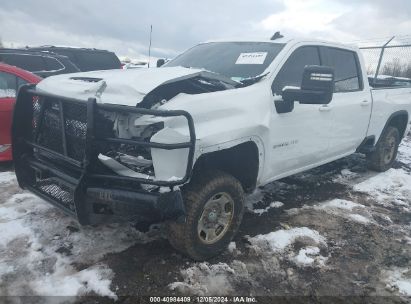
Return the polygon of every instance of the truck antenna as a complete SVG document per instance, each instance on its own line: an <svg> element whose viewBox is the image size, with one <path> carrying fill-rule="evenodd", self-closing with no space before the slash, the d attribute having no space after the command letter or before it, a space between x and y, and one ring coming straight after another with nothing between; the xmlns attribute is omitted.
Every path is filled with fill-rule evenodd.
<svg viewBox="0 0 411 304"><path fill-rule="evenodd" d="M152 36L152 30L153 28L151 24L150 26L150 35L149 50L149 57L148 64L148 68L150 67L151 53Z"/></svg>
<svg viewBox="0 0 411 304"><path fill-rule="evenodd" d="M275 32L275 33L270 39L270 40L274 40L279 39L284 37L285 36L281 35L279 31Z"/></svg>

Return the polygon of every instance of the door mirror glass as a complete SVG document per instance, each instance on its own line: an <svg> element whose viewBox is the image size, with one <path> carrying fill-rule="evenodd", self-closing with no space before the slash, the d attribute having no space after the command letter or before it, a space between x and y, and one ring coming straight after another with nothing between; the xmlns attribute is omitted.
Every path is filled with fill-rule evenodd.
<svg viewBox="0 0 411 304"><path fill-rule="evenodd" d="M284 87L282 93L283 101L290 102L298 101L302 104L328 104L332 99L334 88L334 70L332 67L320 66L305 66L303 74L303 79L301 84L301 88L295 87Z"/></svg>

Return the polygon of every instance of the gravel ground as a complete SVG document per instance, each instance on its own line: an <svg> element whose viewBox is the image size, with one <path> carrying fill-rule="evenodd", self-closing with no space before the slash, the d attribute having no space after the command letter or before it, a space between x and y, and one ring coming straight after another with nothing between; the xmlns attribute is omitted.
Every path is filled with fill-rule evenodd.
<svg viewBox="0 0 411 304"><path fill-rule="evenodd" d="M50 296L70 296L54 298L54 302L85 301L73 296L100 295L99 302L110 302L115 299L122 303L135 303L134 296L149 295L204 295L309 296L313 301L324 296L342 296L345 302L356 301L349 296L368 296L378 303L409 303L411 299L411 136L403 141L394 169L379 174L367 170L362 155L354 155L307 172L277 181L257 190L247 198L247 211L238 235L223 254L207 262L197 263L186 258L174 250L163 237L162 227L154 224L148 232L140 232L130 224L116 224L94 227L81 227L73 220L33 195L18 188L11 165L1 165L0 177L0 295Z"/></svg>

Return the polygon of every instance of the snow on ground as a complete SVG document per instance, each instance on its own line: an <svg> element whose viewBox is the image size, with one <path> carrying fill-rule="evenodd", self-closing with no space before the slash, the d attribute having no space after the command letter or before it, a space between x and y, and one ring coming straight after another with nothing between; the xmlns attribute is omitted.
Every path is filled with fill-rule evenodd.
<svg viewBox="0 0 411 304"><path fill-rule="evenodd" d="M233 289L228 277L235 275L235 270L225 263L210 264L206 262L202 263L198 263L193 266L183 270L180 272L185 282L176 282L169 284L169 289L173 290L177 289L179 292L203 296L204 295L225 295L230 293Z"/></svg>
<svg viewBox="0 0 411 304"><path fill-rule="evenodd" d="M398 150L397 160L400 161L409 166L411 165L411 140L409 136L405 138L404 138Z"/></svg>
<svg viewBox="0 0 411 304"><path fill-rule="evenodd" d="M261 201L263 199L264 195L264 194L260 188L256 188L253 193L250 194L246 196L245 201L245 207L249 212L253 212L254 208L254 205Z"/></svg>
<svg viewBox="0 0 411 304"><path fill-rule="evenodd" d="M350 201L342 199L333 199L333 200L326 202L316 206L316 208L321 209L339 209L351 211L355 208L364 208L364 206L360 204Z"/></svg>
<svg viewBox="0 0 411 304"><path fill-rule="evenodd" d="M75 221L47 203L27 192L12 195L8 200L0 200L0 295L38 295L45 296L50 295L69 296L84 295L92 292L99 295L116 298L115 294L110 288L113 273L107 266L98 262L106 253L121 252L137 242L148 242L158 237L153 231L151 236L137 232L130 224L120 225L107 225L96 227L81 227ZM5 180L9 183L14 181L13 173L3 172L0 176L1 180ZM4 185L0 183L0 191ZM79 270L78 265L82 265Z"/></svg>
<svg viewBox="0 0 411 304"><path fill-rule="evenodd" d="M323 248L327 248L326 240L318 231L305 227L298 227L296 228L284 229L275 231L264 235L258 235L254 237L249 237L248 240L255 249L260 250L266 255L273 255L273 254L291 261L298 265L303 267L310 266L316 266L323 267L328 257L321 255L319 246ZM296 253L293 244L298 241L305 245Z"/></svg>
<svg viewBox="0 0 411 304"><path fill-rule="evenodd" d="M269 205L264 208L256 208L256 206L262 203L266 193L270 193L274 192L280 195L287 193L287 191L298 188L297 186L288 184L280 181L276 181L275 183L268 184L262 187L256 188L253 193L247 195L245 201L245 206L246 210L252 213L255 213L260 215L266 212L272 208L281 208L284 204L278 201L274 201L270 203L263 205Z"/></svg>
<svg viewBox="0 0 411 304"><path fill-rule="evenodd" d="M249 242L254 245L261 246L268 245L274 252L283 250L294 242L300 238L308 238L312 240L316 244L325 244L325 238L318 233L320 232L304 227L300 227L296 228L292 228L287 230L279 230L263 235L256 235L258 236L248 238Z"/></svg>
<svg viewBox="0 0 411 304"><path fill-rule="evenodd" d="M248 230L251 226L244 226L242 234L230 243L225 253L211 262L199 263L189 262L184 258L164 259L171 278L158 267L157 277L161 277L169 292L194 295L223 295L250 292L258 294L274 294L270 286L289 289L285 293L293 292L299 295L306 290L317 292L316 288L332 286L345 295L352 295L353 282L359 282L356 274L368 284L360 292L373 289L370 278L377 280L395 294L410 295L410 276L407 249L411 243L411 222L406 219L410 212L411 176L406 164L411 164L411 144L409 140L400 147L397 168L380 174L359 169L349 163L357 161L357 157L347 161L348 165L335 165L336 169L317 169L279 181L258 189L246 199L247 209L252 212L244 217L247 223L261 223L261 228ZM122 271L111 264L112 269L100 262L105 254L120 252L137 242L144 243L158 238L160 234L152 231L147 234L139 233L129 225L107 225L96 227L79 227L76 222L33 195L24 192L15 194L8 199L0 199L0 294L13 295L78 295L94 293L115 298L117 294L110 288L121 285L115 280L122 276ZM333 193L317 196L311 187L329 187L322 182L344 184L341 195ZM14 174L4 171L0 176L0 189L17 189ZM147 287L145 281L139 281L137 276L123 278L126 286L130 280ZM141 272L143 266L135 261L136 257L132 255L130 266ZM142 263L148 262L142 249ZM292 204L293 209L286 210L288 202ZM386 270L376 274L377 269ZM277 218L281 221L279 230ZM140 254L136 248L133 254Z"/></svg>
<svg viewBox="0 0 411 304"><path fill-rule="evenodd" d="M354 186L354 190L357 191L366 193L374 197L377 202L383 205L388 206L392 204L403 206L407 211L411 205L411 175L403 169L389 169L389 170L374 176Z"/></svg>
<svg viewBox="0 0 411 304"><path fill-rule="evenodd" d="M8 184L12 183L16 180L16 176L15 176L14 172L11 172L8 171L4 172L0 172L0 185Z"/></svg>
<svg viewBox="0 0 411 304"><path fill-rule="evenodd" d="M333 215L340 216L345 218L362 224L366 224L374 222L371 213L366 206L362 205L358 203L342 199L333 199L333 200L313 206L314 209L321 210ZM353 213L349 212L358 212L363 214Z"/></svg>
<svg viewBox="0 0 411 304"><path fill-rule="evenodd" d="M407 269L395 268L394 270L390 270L385 272L387 287L389 289L396 289L402 294L406 296L411 296L411 270Z"/></svg>
<svg viewBox="0 0 411 304"><path fill-rule="evenodd" d="M249 261L246 263L238 260L234 260L228 264L219 262L220 263L212 264L207 262L199 263L193 263L193 265L180 271L183 281L174 282L168 285L169 289L177 291L184 294L205 295L226 295L231 293L234 289L234 285L239 282L243 284L254 284L254 280L253 276L258 275L261 271L273 273L280 271L278 263L278 259L286 259L298 266L302 267L313 266L324 267L328 257L323 256L319 247L326 248L326 239L316 231L305 227L298 227L285 230L280 230L263 235L258 235L254 237L248 237L251 246L256 252L258 262L253 262ZM297 241L302 241L308 246L302 247L297 254L291 246ZM231 253L237 250L234 242L231 242L228 249Z"/></svg>
<svg viewBox="0 0 411 304"><path fill-rule="evenodd" d="M253 213L260 215L261 215L266 212L267 212L272 208L279 208L283 206L284 204L281 202L275 201L277 202L271 202L269 206L263 209L252 209Z"/></svg>
<svg viewBox="0 0 411 304"><path fill-rule="evenodd" d="M370 223L371 221L371 220L359 214L350 214L349 217L350 218L355 221L359 223L366 224Z"/></svg>
<svg viewBox="0 0 411 304"><path fill-rule="evenodd" d="M260 215L261 215L269 211L270 209L275 208L280 208L285 205L283 203L278 201L274 201L268 204L268 206L264 208L256 208L256 205L260 204L263 200L265 193L265 192L273 190L271 185L266 185L266 186L255 189L254 192L246 196L245 203L245 207L248 212L254 213ZM278 183L280 187L277 188L283 188L282 190L284 191L284 189L282 186L287 184L279 182Z"/></svg>
<svg viewBox="0 0 411 304"><path fill-rule="evenodd" d="M373 219L371 210L365 206L355 202L343 199L335 199L310 206L305 205L301 208L295 208L287 210L287 214L298 214L302 210L306 209L310 209L319 210L327 213L332 215L342 217L354 221L358 223L363 224L376 223ZM390 221L389 217L385 220ZM380 216L384 217L385 215L381 214Z"/></svg>
<svg viewBox="0 0 411 304"><path fill-rule="evenodd" d="M332 180L335 182L346 183L350 181L359 177L361 175L358 173L350 171L352 170L346 169L342 169L339 175Z"/></svg>
<svg viewBox="0 0 411 304"><path fill-rule="evenodd" d="M299 251L298 255L293 258L294 262L299 265L304 266L309 266L314 264L315 263L324 266L325 262L327 261L327 257L320 255L320 248L313 246L310 246L303 248Z"/></svg>
<svg viewBox="0 0 411 304"><path fill-rule="evenodd" d="M228 250L231 254L232 253L237 249L236 247L236 243L234 242L230 242L228 246Z"/></svg>

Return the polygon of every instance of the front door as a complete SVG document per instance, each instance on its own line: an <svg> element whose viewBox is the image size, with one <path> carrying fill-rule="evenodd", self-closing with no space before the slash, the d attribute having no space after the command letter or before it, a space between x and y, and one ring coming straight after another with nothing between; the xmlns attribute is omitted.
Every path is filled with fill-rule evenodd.
<svg viewBox="0 0 411 304"><path fill-rule="evenodd" d="M302 171L311 166L325 160L330 156L328 148L331 136L333 136L331 128L332 124L332 112L330 107L326 105L313 105L301 104L295 102L293 111L289 113L277 114L274 104L272 110L270 131L271 142L268 151L270 151L270 172L267 172L268 176L277 178L297 172ZM282 89L287 86L291 86L300 87L301 85L304 67L308 65L321 65L318 46L304 46L298 48L292 53L275 78L272 87L274 98L280 98Z"/></svg>

